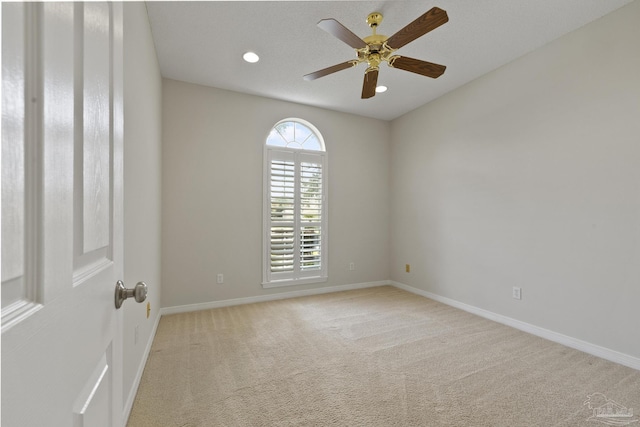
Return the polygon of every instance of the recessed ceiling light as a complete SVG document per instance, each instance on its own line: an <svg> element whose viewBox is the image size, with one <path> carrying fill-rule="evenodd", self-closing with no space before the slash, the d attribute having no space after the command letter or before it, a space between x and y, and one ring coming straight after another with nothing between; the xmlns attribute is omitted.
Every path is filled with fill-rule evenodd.
<svg viewBox="0 0 640 427"><path fill-rule="evenodd" d="M375 92L380 93L386 92L388 88L385 86L381 85L376 87Z"/></svg>
<svg viewBox="0 0 640 427"><path fill-rule="evenodd" d="M247 52L243 55L243 59L247 62L251 63L255 63L259 61L259 57L256 53L252 52Z"/></svg>

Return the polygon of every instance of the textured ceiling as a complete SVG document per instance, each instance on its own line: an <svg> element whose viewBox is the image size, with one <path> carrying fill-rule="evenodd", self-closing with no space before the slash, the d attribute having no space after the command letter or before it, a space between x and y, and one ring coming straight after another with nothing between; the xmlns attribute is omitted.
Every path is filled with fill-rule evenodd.
<svg viewBox="0 0 640 427"><path fill-rule="evenodd" d="M634 0L439 0L369 1L274 1L146 2L161 71L163 77L304 104L386 120L394 119L446 93ZM391 35L435 5L447 11L449 22L398 50L397 54L446 65L446 72L437 80L381 65L378 83L389 87L388 91L366 100L360 99L365 64L309 82L302 79L303 75L355 58L355 50L316 26L320 19L335 18L363 39L372 33L365 21L368 14L377 10L385 16L378 30L379 34ZM242 53L253 50L262 58L257 64L242 61Z"/></svg>

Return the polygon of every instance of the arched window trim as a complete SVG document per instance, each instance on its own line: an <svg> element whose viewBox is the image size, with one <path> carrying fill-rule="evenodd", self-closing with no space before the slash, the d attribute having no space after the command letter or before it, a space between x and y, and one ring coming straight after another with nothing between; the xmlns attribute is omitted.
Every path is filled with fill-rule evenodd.
<svg viewBox="0 0 640 427"><path fill-rule="evenodd" d="M326 146L322 135L316 127L307 121L299 118L289 118L278 121L271 129L264 142L263 177L263 276L262 285L266 288L323 282L327 281L328 271L328 226L327 179L328 175ZM317 140L320 150L316 149L311 150L303 148L305 144L269 145L269 136L280 125L287 122L299 123L310 130ZM274 202L279 204L277 208L273 210ZM281 192L292 190L285 194Z"/></svg>

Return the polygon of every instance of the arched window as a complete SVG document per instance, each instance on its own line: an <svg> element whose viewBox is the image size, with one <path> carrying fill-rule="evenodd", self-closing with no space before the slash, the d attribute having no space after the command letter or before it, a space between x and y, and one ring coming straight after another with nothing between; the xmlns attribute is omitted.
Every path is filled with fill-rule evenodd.
<svg viewBox="0 0 640 427"><path fill-rule="evenodd" d="M303 120L290 118L280 121L273 127L265 141L264 166L264 208L263 287L273 287L327 281L327 185L327 163L325 145L321 134L313 125Z"/></svg>

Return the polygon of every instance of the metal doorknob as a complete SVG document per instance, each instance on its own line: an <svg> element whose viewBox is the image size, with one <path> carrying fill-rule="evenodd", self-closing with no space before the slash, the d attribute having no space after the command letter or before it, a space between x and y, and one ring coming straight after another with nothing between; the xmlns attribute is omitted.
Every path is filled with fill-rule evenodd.
<svg viewBox="0 0 640 427"><path fill-rule="evenodd" d="M125 288L124 283L120 280L116 283L115 296L115 305L116 309L120 308L125 300L132 297L139 303L145 301L147 294L148 290L147 285L143 282L138 282L133 289L129 289Z"/></svg>

